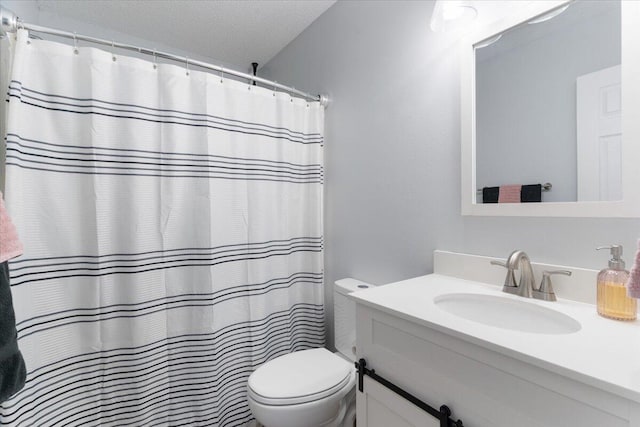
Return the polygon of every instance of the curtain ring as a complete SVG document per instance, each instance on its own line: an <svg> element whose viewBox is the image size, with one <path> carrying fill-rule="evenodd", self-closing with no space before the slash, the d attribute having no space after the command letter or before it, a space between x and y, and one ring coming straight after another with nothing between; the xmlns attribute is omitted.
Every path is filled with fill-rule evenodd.
<svg viewBox="0 0 640 427"><path fill-rule="evenodd" d="M114 52L115 47L114 44L115 44L113 40L112 41L112 48L111 52L112 56L112 61L114 61L114 63L117 59Z"/></svg>
<svg viewBox="0 0 640 427"><path fill-rule="evenodd" d="M190 72L189 74L189 58L187 57L185 57L186 69L186 76L189 76Z"/></svg>
<svg viewBox="0 0 640 427"><path fill-rule="evenodd" d="M224 67L222 65L220 68L220 83L223 83L224 79L223 75L224 71Z"/></svg>
<svg viewBox="0 0 640 427"><path fill-rule="evenodd" d="M74 46L74 50L73 50L75 54L77 54L79 53L77 41L77 34L74 30L73 36Z"/></svg>
<svg viewBox="0 0 640 427"><path fill-rule="evenodd" d="M154 70L157 69L157 62L156 49L154 49L153 52L153 68Z"/></svg>
<svg viewBox="0 0 640 427"><path fill-rule="evenodd" d="M18 30L24 30L24 24L20 19L16 19L16 25ZM29 35L28 35L26 43L29 45L31 43Z"/></svg>

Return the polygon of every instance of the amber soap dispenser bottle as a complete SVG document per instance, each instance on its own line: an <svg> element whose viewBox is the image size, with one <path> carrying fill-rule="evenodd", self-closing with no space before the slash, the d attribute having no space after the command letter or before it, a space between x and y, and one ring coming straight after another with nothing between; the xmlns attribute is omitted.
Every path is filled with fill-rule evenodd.
<svg viewBox="0 0 640 427"><path fill-rule="evenodd" d="M635 320L637 316L637 300L627 296L626 284L629 277L629 271L625 270L625 264L621 257L623 249L621 245L613 245L609 246L598 247L597 250L606 249L610 249L612 258L609 261L609 267L600 271L597 278L597 308L598 314L604 317L617 320Z"/></svg>

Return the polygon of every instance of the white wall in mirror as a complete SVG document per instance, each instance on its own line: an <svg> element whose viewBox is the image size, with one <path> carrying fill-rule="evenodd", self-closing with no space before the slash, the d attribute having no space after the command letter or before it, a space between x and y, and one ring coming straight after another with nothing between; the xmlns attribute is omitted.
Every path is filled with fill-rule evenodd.
<svg viewBox="0 0 640 427"><path fill-rule="evenodd" d="M640 217L640 168L636 165L640 160L640 121L634 118L640 117L640 79L632 77L640 75L640 29L637 25L640 19L640 2L622 0L620 13L613 10L609 19L621 19L621 35L616 35L592 26L573 22L570 39L588 37L593 46L583 64L575 59L567 66L565 79L573 80L570 94L564 96L566 102L575 104L562 118L559 111L551 116L547 115L555 106L546 105L539 84L532 84L534 91L527 94L527 84L518 88L505 88L504 94L531 98L532 102L524 104L530 109L529 117L535 117L539 129L527 133L522 137L524 125L503 112L495 113L478 101L484 96L476 84L481 81L504 78L505 61L517 62L517 48L501 47L505 53L502 70L494 63L491 77L477 69L477 60L485 64L492 62L491 46L479 50L480 56L476 57L475 45L503 33L570 2L562 1L530 2L512 15L477 30L463 41L461 63L462 211L462 215L503 216L628 217ZM578 201L576 147L576 79L586 71L594 71L614 65L621 58L622 82L622 141L620 145L623 156L618 160L623 192L620 201ZM544 196L542 203L483 204L481 196L476 199L476 190L484 186L552 182L555 188ZM478 125L480 120L487 120L487 128L495 130L504 137L532 138L527 146L536 152L514 154L516 158L509 158L503 149L494 147L482 152L478 151L478 135L482 135L483 127ZM554 62L563 60L561 51L570 49L566 41L564 46L543 47L544 39L532 37L526 49L544 49ZM615 38L621 39L621 52L613 48L599 56L594 53L601 49L597 46L610 43ZM567 16L564 20L589 20L588 11ZM559 148L559 139L572 139L563 148ZM556 26L563 23L562 14L552 20ZM570 7L579 10L581 0L576 0ZM543 163L542 169L535 170L536 163ZM546 147L542 146L540 140L551 143ZM485 171L478 164L489 164ZM490 173L499 178L490 181ZM495 92L489 98L500 96L499 92ZM504 175L510 170L518 175ZM487 163L487 157L494 161Z"/></svg>

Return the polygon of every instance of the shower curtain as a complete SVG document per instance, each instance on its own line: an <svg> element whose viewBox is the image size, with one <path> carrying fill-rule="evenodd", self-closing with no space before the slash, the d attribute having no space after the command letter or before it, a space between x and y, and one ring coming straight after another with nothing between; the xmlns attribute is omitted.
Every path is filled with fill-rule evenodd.
<svg viewBox="0 0 640 427"><path fill-rule="evenodd" d="M30 39L26 30L18 31L9 89L6 166L6 202L26 251L10 264L19 343L27 364L27 384L23 390L0 407L0 424L14 426L241 426L252 418L246 402L246 379L256 367L279 354L324 345L322 199L323 107L218 75L130 57L116 56L104 50Z"/></svg>

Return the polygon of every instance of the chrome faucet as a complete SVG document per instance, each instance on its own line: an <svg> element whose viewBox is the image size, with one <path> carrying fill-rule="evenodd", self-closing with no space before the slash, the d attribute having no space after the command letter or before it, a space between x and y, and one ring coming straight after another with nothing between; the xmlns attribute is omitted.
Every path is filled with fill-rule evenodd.
<svg viewBox="0 0 640 427"><path fill-rule="evenodd" d="M503 288L503 292L509 293L528 298L531 298L534 290L535 290L535 280L529 257L524 251L518 250L512 252L505 263L497 261L491 261L491 264L505 267L508 269ZM520 281L516 284L514 270L520 270Z"/></svg>
<svg viewBox="0 0 640 427"><path fill-rule="evenodd" d="M516 250L510 254L506 262L493 260L489 262L493 265L498 265L507 268L507 273L502 291L508 293L528 298L534 298L549 301L556 301L556 297L551 282L550 276L556 274L571 276L571 271L563 270L543 271L543 278L539 287L536 287L534 273L528 256L524 251ZM520 276L519 281L516 285L514 270L520 270Z"/></svg>
<svg viewBox="0 0 640 427"><path fill-rule="evenodd" d="M531 298L535 287L535 279L529 257L524 251L516 250L509 257L507 261L507 268L514 270L520 270L520 279L516 289L510 288L506 291L516 295L528 298Z"/></svg>

